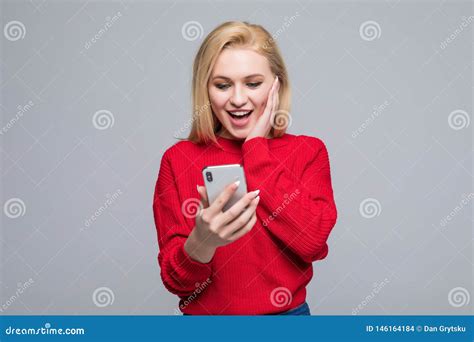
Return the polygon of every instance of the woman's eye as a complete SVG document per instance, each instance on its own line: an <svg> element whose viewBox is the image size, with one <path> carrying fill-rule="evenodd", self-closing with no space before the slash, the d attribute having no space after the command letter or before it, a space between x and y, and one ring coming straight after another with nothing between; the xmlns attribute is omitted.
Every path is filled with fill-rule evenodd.
<svg viewBox="0 0 474 342"><path fill-rule="evenodd" d="M262 82L256 82L252 83L248 83L246 84L252 88L255 88L262 84Z"/></svg>
<svg viewBox="0 0 474 342"><path fill-rule="evenodd" d="M256 88L262 84L264 82L250 82L252 83L247 83L248 86L252 88ZM216 84L216 87L219 89L224 90L231 86L228 84Z"/></svg>
<svg viewBox="0 0 474 342"><path fill-rule="evenodd" d="M227 84L217 84L216 86L217 88L222 90L227 89L228 86L229 88L229 85Z"/></svg>

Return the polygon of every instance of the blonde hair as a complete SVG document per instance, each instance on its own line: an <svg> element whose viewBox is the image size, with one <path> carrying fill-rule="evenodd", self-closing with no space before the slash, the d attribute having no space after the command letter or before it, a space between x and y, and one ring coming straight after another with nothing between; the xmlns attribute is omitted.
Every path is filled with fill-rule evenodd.
<svg viewBox="0 0 474 342"><path fill-rule="evenodd" d="M291 98L291 93L287 71L281 54L273 38L262 26L238 21L229 21L220 25L207 35L200 47L194 60L193 68L192 91L193 116L191 130L187 140L197 143L207 143L211 141L216 142L216 134L222 127L221 123L212 111L208 91L208 82L217 59L222 50L229 48L248 48L262 55L268 60L270 69L279 79L280 84L278 113L289 113ZM270 133L270 137L279 137L286 133L286 125L281 129L273 124Z"/></svg>

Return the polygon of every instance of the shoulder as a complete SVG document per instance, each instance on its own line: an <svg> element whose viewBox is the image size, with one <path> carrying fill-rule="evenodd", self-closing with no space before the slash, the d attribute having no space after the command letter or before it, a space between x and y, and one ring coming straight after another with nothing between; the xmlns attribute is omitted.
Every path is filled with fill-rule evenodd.
<svg viewBox="0 0 474 342"><path fill-rule="evenodd" d="M190 155L192 155L197 152L201 151L203 149L203 145L197 144L188 140L182 140L177 142L170 146L164 151L162 159L165 160L188 159Z"/></svg>
<svg viewBox="0 0 474 342"><path fill-rule="evenodd" d="M317 153L322 150L327 151L326 146L322 139L313 136L303 135L295 135L286 133L282 138L286 140L291 148L298 148L296 147L305 148L310 148L313 152Z"/></svg>
<svg viewBox="0 0 474 342"><path fill-rule="evenodd" d="M177 142L170 146L164 148L164 152L162 154L160 162L159 173L161 175L170 175L179 170L189 165L189 161L192 156L200 155L202 148L195 144L191 142L186 140L182 140Z"/></svg>

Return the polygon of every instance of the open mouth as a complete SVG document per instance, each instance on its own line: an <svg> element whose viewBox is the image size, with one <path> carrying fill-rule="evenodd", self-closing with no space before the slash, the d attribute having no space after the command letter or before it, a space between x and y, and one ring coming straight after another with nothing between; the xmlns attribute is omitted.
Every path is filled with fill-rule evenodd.
<svg viewBox="0 0 474 342"><path fill-rule="evenodd" d="M228 111L227 112L231 117L237 120L241 120L245 118L246 118L252 114L253 110L250 111L234 112L233 113Z"/></svg>

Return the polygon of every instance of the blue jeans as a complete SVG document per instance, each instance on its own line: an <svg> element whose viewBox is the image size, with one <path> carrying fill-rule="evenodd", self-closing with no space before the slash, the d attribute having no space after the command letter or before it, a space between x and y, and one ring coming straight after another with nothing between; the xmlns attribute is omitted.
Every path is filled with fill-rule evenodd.
<svg viewBox="0 0 474 342"><path fill-rule="evenodd" d="M297 307L287 311L279 313L273 314L270 315L311 315L309 306L306 301L305 302ZM183 313L183 315L188 315L190 314Z"/></svg>
<svg viewBox="0 0 474 342"><path fill-rule="evenodd" d="M276 315L311 315L309 306L306 301L304 303L295 308L292 309L287 311L275 314Z"/></svg>

